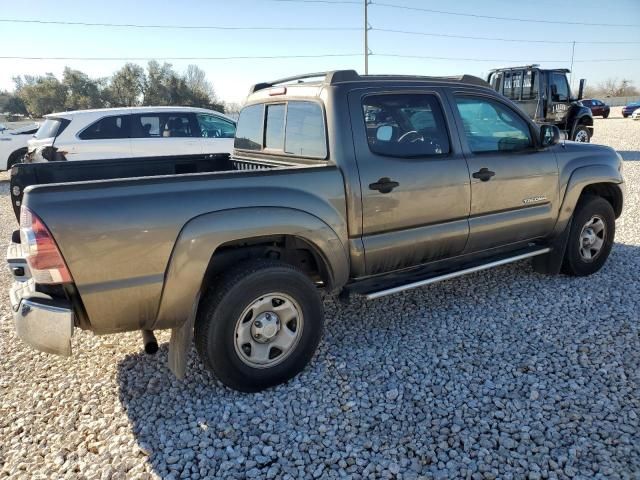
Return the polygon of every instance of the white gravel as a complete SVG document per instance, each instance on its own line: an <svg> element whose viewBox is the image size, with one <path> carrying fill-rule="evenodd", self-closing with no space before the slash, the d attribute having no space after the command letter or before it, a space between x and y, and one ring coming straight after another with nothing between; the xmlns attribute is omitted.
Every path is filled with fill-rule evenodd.
<svg viewBox="0 0 640 480"><path fill-rule="evenodd" d="M640 324L640 123L621 119L619 107L608 120L596 120L594 140L626 152L627 206L618 224L616 243L605 269L590 278L546 277L533 273L526 262L369 302L356 299L345 307L328 297L326 338L310 367L288 384L254 395L236 393L218 385L192 352L186 382L174 380L166 368L166 343L157 356L144 356L138 334L98 337L79 331L74 338L75 357L67 359L35 352L15 339L6 289L11 280L6 270L0 274L1 315L0 330L0 478L327 478L340 477L363 478L638 478L640 474ZM3 249L15 224L7 197L7 175L0 175L0 241Z"/></svg>

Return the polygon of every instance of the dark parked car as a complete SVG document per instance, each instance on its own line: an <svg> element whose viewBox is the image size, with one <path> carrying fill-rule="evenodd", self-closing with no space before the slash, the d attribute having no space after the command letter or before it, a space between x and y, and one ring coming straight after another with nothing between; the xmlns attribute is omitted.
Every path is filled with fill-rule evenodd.
<svg viewBox="0 0 640 480"><path fill-rule="evenodd" d="M606 119L610 113L610 106L601 101L596 99L588 99L580 101L583 105L591 110L593 116L601 116Z"/></svg>
<svg viewBox="0 0 640 480"><path fill-rule="evenodd" d="M627 117L631 116L634 111L638 109L640 109L640 102L633 102L623 107L622 112L623 117Z"/></svg>

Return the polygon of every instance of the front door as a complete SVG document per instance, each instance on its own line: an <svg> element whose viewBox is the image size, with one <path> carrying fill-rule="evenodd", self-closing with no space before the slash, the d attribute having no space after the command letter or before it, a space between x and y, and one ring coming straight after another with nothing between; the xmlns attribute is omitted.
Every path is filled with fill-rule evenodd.
<svg viewBox="0 0 640 480"><path fill-rule="evenodd" d="M437 89L387 93L378 89L366 89L350 93L349 98L357 164L359 169L362 197L362 234L367 274L378 274L459 254L463 251L468 237L468 217L470 204L469 173L458 139L450 135L452 122L450 111L443 101L443 93Z"/></svg>
<svg viewBox="0 0 640 480"><path fill-rule="evenodd" d="M559 209L558 168L555 154L549 149L540 149L534 136L537 130L522 114L498 98L462 92L453 95L452 102L457 108L459 127L471 176L471 189L470 234L465 254L543 237L552 231Z"/></svg>
<svg viewBox="0 0 640 480"><path fill-rule="evenodd" d="M547 115L546 119L548 123L564 124L569 113L570 103L570 91L568 82L566 76L562 71L556 72L549 72L549 102L547 108Z"/></svg>
<svg viewBox="0 0 640 480"><path fill-rule="evenodd" d="M229 120L207 113L198 113L196 116L198 123L203 153L207 154L226 153L231 153L233 149L235 130L235 124Z"/></svg>

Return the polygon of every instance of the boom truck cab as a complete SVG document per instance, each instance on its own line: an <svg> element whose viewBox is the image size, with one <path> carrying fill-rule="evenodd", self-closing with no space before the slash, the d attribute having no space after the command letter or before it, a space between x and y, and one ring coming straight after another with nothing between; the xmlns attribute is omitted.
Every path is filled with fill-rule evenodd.
<svg viewBox="0 0 640 480"><path fill-rule="evenodd" d="M593 134L593 118L590 109L584 106L579 102L583 97L585 79L581 79L577 97L573 97L567 77L570 69L543 69L536 64L524 66L494 69L488 74L487 81L491 87L520 106L537 125L548 124L557 126L567 139L579 142L589 142Z"/></svg>

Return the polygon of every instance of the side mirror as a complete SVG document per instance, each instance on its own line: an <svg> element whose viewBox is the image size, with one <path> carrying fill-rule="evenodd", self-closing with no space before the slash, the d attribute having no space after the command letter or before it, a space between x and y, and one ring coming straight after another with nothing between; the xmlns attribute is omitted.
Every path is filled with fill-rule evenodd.
<svg viewBox="0 0 640 480"><path fill-rule="evenodd" d="M578 100L580 100L583 98L584 90L586 83L586 79L580 79L579 86L578 96Z"/></svg>
<svg viewBox="0 0 640 480"><path fill-rule="evenodd" d="M554 125L545 124L540 127L540 142L543 147L547 147L558 144L560 141L560 131L558 127Z"/></svg>
<svg viewBox="0 0 640 480"><path fill-rule="evenodd" d="M376 133L376 137L378 141L380 141L389 142L391 139L393 135L393 127L389 125L382 125L377 128Z"/></svg>

